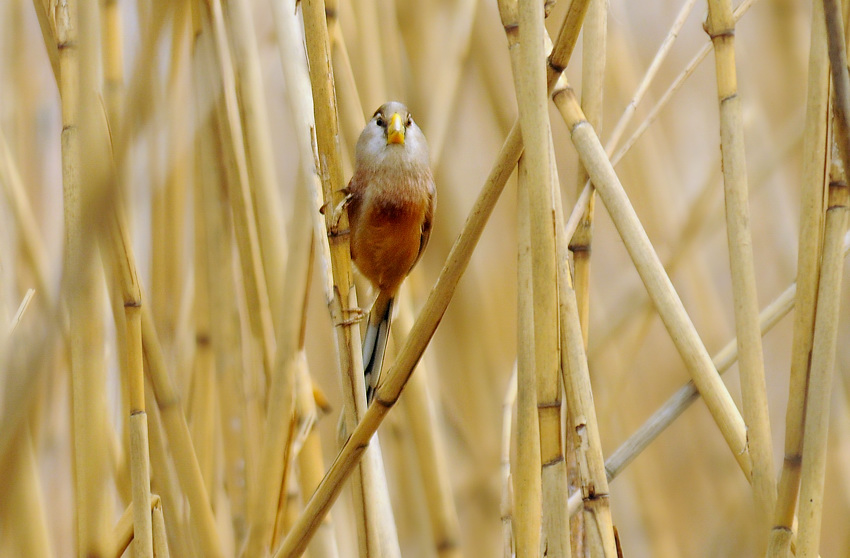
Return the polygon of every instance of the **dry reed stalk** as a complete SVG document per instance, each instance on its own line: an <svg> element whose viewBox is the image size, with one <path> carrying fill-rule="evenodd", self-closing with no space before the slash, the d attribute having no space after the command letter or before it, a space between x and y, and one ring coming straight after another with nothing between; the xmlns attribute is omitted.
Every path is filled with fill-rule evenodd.
<svg viewBox="0 0 850 558"><path fill-rule="evenodd" d="M220 167L220 146L217 141L216 120L213 114L200 121L196 144L197 181L195 185L196 223L198 240L205 239L205 244L198 243L195 251L206 250L206 266L197 268L196 273L205 279L209 300L209 340L214 352L221 418L212 422L220 424L224 455L224 473L235 541L243 541L246 532L249 494L257 481L256 463L261 439L263 397L259 393L249 392L247 387L255 383L258 373L244 370L245 357L238 305L232 293L238 292L234 274L232 227L225 197L226 189L222 183L226 178Z"/></svg>
<svg viewBox="0 0 850 558"><path fill-rule="evenodd" d="M613 480L690 406L694 402L701 396L692 380L678 390L624 442L610 455L605 464L608 479ZM785 316L794 308L797 285L793 283L763 309L759 316L761 336L765 335ZM737 339L732 339L711 358L720 375L724 374L738 359ZM574 514L580 509L581 495L577 493L570 496L569 504L570 515ZM844 244L845 256L850 248L850 239L846 239Z"/></svg>
<svg viewBox="0 0 850 558"><path fill-rule="evenodd" d="M338 16L338 0L327 0L325 6L326 18L331 45L334 71L334 78L338 101L340 102L339 118L343 139L348 147L348 151L353 153L356 142L363 127L363 113L371 109L362 105L356 83L347 47L339 25Z"/></svg>
<svg viewBox="0 0 850 558"><path fill-rule="evenodd" d="M170 65L168 69L165 121L162 126L169 131L166 140L169 144L165 185L159 188L152 188L151 215L151 266L150 303L159 328L170 347L171 339L175 337L185 274L184 268L186 227L186 202L188 187L192 179L191 139L190 132L192 128L191 111L184 110L190 100L192 70L189 66L189 13L191 9L188 3L182 3L175 7L171 33Z"/></svg>
<svg viewBox="0 0 850 558"><path fill-rule="evenodd" d="M667 104L671 98L704 60L712 49L712 44L708 41L690 61L661 96L638 127L614 154L620 137L613 134L606 145L606 153L613 154L611 158L612 164L616 165L657 118L660 112ZM743 16L758 0L744 0L735 9L732 15L734 23L738 22ZM629 112L629 107L636 107L643 95L635 95L618 123L617 128L622 125L624 131L628 121L634 113L634 111ZM666 56L669 52L664 47L673 45L667 41L672 39L673 34L669 34L667 38L654 59L650 69L660 64L659 56ZM642 86L648 87L649 81L645 78L650 76L649 72L642 82ZM677 18L675 26L679 23L679 18Z"/></svg>
<svg viewBox="0 0 850 558"><path fill-rule="evenodd" d="M502 420L500 454L500 477L501 483L500 516L502 524L503 558L512 558L516 551L513 535L513 505L514 501L512 487L511 462L511 448L513 412L513 407L516 401L518 388L517 375L518 371L516 365L508 382L508 386L502 403Z"/></svg>
<svg viewBox="0 0 850 558"><path fill-rule="evenodd" d="M378 386L374 402L350 435L323 479L290 532L275 553L275 557L292 556L302 552L318 527L319 522L339 495L342 485L362 457L372 436L395 402L432 336L444 313L459 280L468 265L471 255L497 200L522 152L522 141L518 123L515 123L505 142L460 234L455 242L437 281L395 362L386 373L387 379ZM582 2L574 2L570 7L561 32L549 58L547 85L551 89L568 61L574 46L586 5ZM580 215L576 210L569 221L575 226ZM585 204L590 197L582 195ZM323 67L328 68L326 56Z"/></svg>
<svg viewBox="0 0 850 558"><path fill-rule="evenodd" d="M446 15L447 29L443 30L444 36L440 56L440 62L431 66L441 73L427 78L441 84L429 97L429 103L425 110L432 167L438 168L447 136L455 121L454 104L471 40L473 26L479 0L462 0L452 7L453 12Z"/></svg>
<svg viewBox="0 0 850 558"><path fill-rule="evenodd" d="M303 444L296 457L298 468L298 478L301 494L304 499L315 491L323 478L324 464L321 442L317 428L312 424L304 439ZM307 416L315 416L317 412L315 400L312 389L312 384L307 367L306 355L302 349L298 357L296 404L296 415ZM337 558L339 552L337 545L334 526L328 514L322 520L313 539L307 548L307 554L314 558Z"/></svg>
<svg viewBox="0 0 850 558"><path fill-rule="evenodd" d="M105 549L109 507L107 498L108 462L103 440L106 419L105 366L103 348L102 294L103 290L102 276L94 262L96 237L86 218L103 199L108 154L105 139L100 133L101 108L92 92L98 91L96 63L99 45L94 41L99 33L96 8L93 4L69 2L59 7L56 35L60 54L60 93L62 104L62 157L66 247L63 264L67 275L64 293L68 306L70 323L74 466L78 553L99 555Z"/></svg>
<svg viewBox="0 0 850 558"><path fill-rule="evenodd" d="M719 164L715 171L704 180L699 192L695 197L681 226L673 236L676 240L664 262L664 268L672 277L693 251L697 241L708 233L713 225L720 226L722 218L719 205L714 198L717 193L716 183L719 179L721 172ZM652 305L650 300L642 296L641 287L637 287L630 293L623 296L624 303L619 313L608 327L596 337L597 341L590 350L589 359L603 352L613 342L621 342L621 336L628 325L639 316L645 322L652 311ZM794 131L799 125L795 122L777 135L785 141L776 151L765 158L752 163L754 179L750 180L752 194L764 187L770 174L776 171L778 165L789 157L793 152L802 147L802 134Z"/></svg>
<svg viewBox="0 0 850 558"><path fill-rule="evenodd" d="M116 327L124 327L127 334L123 336L126 354L122 355L126 363L123 367L129 405L126 410L129 427L129 446L134 528L135 534L134 555L138 557L153 557L153 551L151 514L150 465L147 418L145 400L141 318L141 293L136 269L135 258L121 205L116 205L110 224L108 240L104 247L104 259L109 263L108 268L115 278L117 285L116 299L119 293L125 315L123 322L116 321Z"/></svg>
<svg viewBox="0 0 850 558"><path fill-rule="evenodd" d="M835 141L840 158L833 155L829 176L829 190L824 226L821 271L818 287L809 376L806 393L800 491L799 532L797 554L803 557L817 557L820 541L824 501L825 475L832 376L834 366L843 268L842 244L847 227L850 194L847 180L845 162L850 160L850 78L848 74L844 23L840 5L833 0L823 0L829 58L834 93L833 106L835 125Z"/></svg>
<svg viewBox="0 0 850 558"><path fill-rule="evenodd" d="M135 538L134 525L134 513L135 503L131 503L124 511L113 528L110 540L106 552L103 556L120 558L130 546ZM153 517L153 509L159 508L161 512L161 500L158 495L152 494L146 507Z"/></svg>
<svg viewBox="0 0 850 558"><path fill-rule="evenodd" d="M47 258L43 241L18 168L16 164L2 129L0 129L0 180L7 203L15 219L18 233L21 237L24 256L32 270L39 297L45 299L48 308L54 309L55 304L55 297L49 285Z"/></svg>
<svg viewBox="0 0 850 558"><path fill-rule="evenodd" d="M186 393L187 417L196 454L207 494L214 495L215 467L215 427L217 423L215 407L216 391L214 354L212 345L210 283L207 279L213 267L218 269L222 262L212 258L211 242L220 242L221 238L211 237L215 232L207 231L207 221L215 218L212 214L219 211L221 206L204 204L205 196L197 194L194 198L194 265L193 320L194 334L189 383ZM196 152L196 177L205 178L201 160L204 155L199 148ZM198 187L220 187L223 179L220 174ZM225 268L224 273L232 270Z"/></svg>
<svg viewBox="0 0 850 558"><path fill-rule="evenodd" d="M636 214L593 129L588 125L574 96L570 91L569 111L565 114L572 138L580 157L604 203L655 306L677 349L686 363L726 441L747 478L751 478L751 464L746 445L745 425L729 393L717 375L710 358L669 278L665 272Z"/></svg>
<svg viewBox="0 0 850 558"><path fill-rule="evenodd" d="M316 139L319 155L319 165L325 211L325 229L329 244L329 265L334 287L326 292L332 321L335 327L337 352L345 402L345 423L347 431L352 431L363 415L366 406L359 338L356 334L357 300L353 282L348 235L342 232L348 229L347 213L336 206L342 199L341 192L344 187L342 173L336 98L330 59L330 46L323 1L310 0L302 3L302 10L314 107ZM392 557L400 554L385 478L379 458L379 449L377 445L359 469L359 482L354 482L355 509L359 515L358 525L361 553L366 552L370 555Z"/></svg>
<svg viewBox="0 0 850 558"><path fill-rule="evenodd" d="M606 45L608 0L596 0L591 2L585 19L582 54L582 85L581 100L582 108L590 123L596 129L601 129L604 79L606 60ZM585 348L587 352L589 333L590 287L590 255L595 203L595 191L591 190L589 200L576 233L569 241L569 248L573 257L574 288L576 295L578 312ZM570 538L578 556L584 555L585 547L584 514L573 517L570 521ZM580 471L575 452L566 452L568 479L580 479ZM577 186L579 195L588 179L585 169L579 163L577 171ZM566 429L567 447L576 447L579 441L575 439L576 434L574 430ZM557 105L560 95L555 91L552 96ZM571 480L570 488L576 486L575 480Z"/></svg>
<svg viewBox="0 0 850 558"><path fill-rule="evenodd" d="M213 90L221 86L224 115L220 127L225 165L234 180L228 182L228 199L233 209L234 227L248 308L249 321L252 335L260 351L267 384L274 364L274 331L262 257L255 210L253 206L252 189L249 178L244 139L237 100L236 78L228 45L221 6L219 0L210 0L195 6L200 12L201 28L195 31L195 48L200 40L210 40L216 68L206 76L208 82L206 86Z"/></svg>
<svg viewBox="0 0 850 558"><path fill-rule="evenodd" d="M293 438L295 431L296 370L299 363L303 340L313 252L313 228L309 213L312 209L307 186L297 185L294 195L292 219L288 237L288 259L283 280L282 308L289 309L281 319L277 340L278 351L271 381L265 420L266 427L257 479L264 480L253 485L255 492L251 498L254 509L251 515L247 542L242 555L250 557L267 554L273 546L274 530L280 494L287 489L288 476L293 458Z"/></svg>
<svg viewBox="0 0 850 558"><path fill-rule="evenodd" d="M752 462L752 481L760 531L758 538L762 548L766 545L765 535L776 500L776 491L762 346L758 316L758 300L754 269L752 239L749 223L750 219L741 99L738 91L734 39L735 27L730 0L709 0L709 13L705 28L712 41L715 51L717 90L719 105L722 167L724 182L727 236L731 271L735 321L739 355L743 414L747 428L747 443Z"/></svg>
<svg viewBox="0 0 850 558"><path fill-rule="evenodd" d="M593 556L618 557L614 528L609 507L609 492L600 437L585 348L585 340L578 311L578 305L569 270L569 251L568 238L572 237L576 229L572 218L569 228L563 224L563 210L559 188L554 192L556 244L558 259L558 294L561 352L560 368L567 396L568 422L571 431L575 433L573 440L584 510L582 547ZM584 207L577 204L572 213L585 212Z"/></svg>
<svg viewBox="0 0 850 558"><path fill-rule="evenodd" d="M151 313L147 306L142 306L142 332L143 346L149 376L160 412L163 426L168 437L171 454L180 483L191 509L190 520L197 538L196 542L204 555L212 558L223 556L219 535L194 448L180 401L180 397L166 368L163 352L157 336Z"/></svg>
<svg viewBox="0 0 850 558"><path fill-rule="evenodd" d="M381 28L380 23L378 0L362 0L351 4L358 29L357 40L353 47L357 63L354 67L358 91L366 107L372 107L376 108L386 101L387 81L382 45L384 34L393 30L386 30Z"/></svg>
<svg viewBox="0 0 850 558"><path fill-rule="evenodd" d="M518 251L517 288L517 435L516 464L512 473L514 501L513 536L517 556L535 556L541 547L542 522L541 440L536 386L534 320L533 279L531 217L529 197L528 166L522 156L518 163L517 223Z"/></svg>
<svg viewBox="0 0 850 558"><path fill-rule="evenodd" d="M236 79L237 94L240 104L249 181L250 181L263 265L270 304L272 320L276 330L279 325L277 321L281 315L281 290L273 287L283 283L286 251L282 201L278 192L278 182L274 163L272 145L256 35L250 4L247 0L227 0L225 4Z"/></svg>
<svg viewBox="0 0 850 558"><path fill-rule="evenodd" d="M124 95L123 71L124 69L122 20L120 7L117 0L101 0L101 30L103 73L103 99L108 117L110 123L118 123L123 115Z"/></svg>
<svg viewBox="0 0 850 558"><path fill-rule="evenodd" d="M816 557L819 549L824 499L826 456L833 369L834 365L843 268L843 238L847 228L850 197L844 169L834 161L830 173L829 196L824 228L823 258L818 289L814 336L806 400L801 475L799 522L799 534L797 542L797 556ZM841 55L841 69L833 71L837 105L842 102L837 99L843 96L844 107L836 110L838 135L847 135L847 112L842 112L850 108L846 63L846 58ZM831 12L829 1L824 1L830 44L830 53L832 61L833 39L838 40L840 52L844 52L843 28L833 32L830 19L834 18L841 26L841 17L837 7ZM838 141L842 148L842 159L850 154L847 149L850 145L846 138ZM843 86L838 85L838 81L845 81ZM839 70L844 76L838 77Z"/></svg>
<svg viewBox="0 0 850 558"><path fill-rule="evenodd" d="M825 176L828 157L829 64L823 4L820 0L812 3L811 44L809 54L807 102L803 143L802 182L797 271L797 289L791 357L788 404L786 409L784 460L779 482L777 502L773 519L774 523L769 542L768 556L787 556L790 552L790 542L798 496L801 470L804 414L815 318L822 240Z"/></svg>
<svg viewBox="0 0 850 558"><path fill-rule="evenodd" d="M440 436L440 427L429 391L427 380L429 372L421 362L418 373L413 375L406 388L406 395L402 402L406 415L407 422L416 452L416 458L422 477L421 481L424 489L433 540L433 545L439 558L461 558L461 532L453 497L444 444ZM394 320L396 339L405 339L409 333L413 323L413 310L408 291L398 298L398 315Z"/></svg>
<svg viewBox="0 0 850 558"><path fill-rule="evenodd" d="M15 444L17 449L10 467L11 479L13 479L3 498L3 523L6 529L7 550L18 556L45 558L53 556L43 502L43 493L38 476L38 464L34 449L30 425L26 425L21 431L18 439Z"/></svg>
<svg viewBox="0 0 850 558"><path fill-rule="evenodd" d="M184 499L180 491L179 480L176 475L176 468L170 467L166 438L158 405L151 405L148 410L149 424L149 437L152 479L152 491L155 495L160 497L164 512L165 525L169 548L178 556L194 556L185 511ZM150 401L156 401L151 381L147 381L146 386L146 398Z"/></svg>
<svg viewBox="0 0 850 558"><path fill-rule="evenodd" d="M512 521L512 539L517 556L532 556L540 550L542 537L548 538L548 524L545 532L541 533L543 522L541 469L542 465L542 443L538 409L538 395L535 365L535 312L531 225L529 172L525 157L520 157L517 170L517 383L517 412L516 463L511 477L514 501ZM520 43L519 5L517 1L503 0L498 3L501 20L507 39L516 92L519 100L522 65ZM552 434L550 427L546 434Z"/></svg>
<svg viewBox="0 0 850 558"><path fill-rule="evenodd" d="M153 527L153 533L154 555L157 558L169 558L170 554L165 526L162 504L157 500L153 505L153 517L152 521Z"/></svg>

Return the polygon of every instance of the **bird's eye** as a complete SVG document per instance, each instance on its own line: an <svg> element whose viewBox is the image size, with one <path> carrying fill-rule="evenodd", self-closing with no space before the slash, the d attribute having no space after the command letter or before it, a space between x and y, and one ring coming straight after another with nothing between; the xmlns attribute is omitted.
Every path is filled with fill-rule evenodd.
<svg viewBox="0 0 850 558"><path fill-rule="evenodd" d="M406 127L410 127L413 123L412 115L411 117L408 113L407 119L405 125Z"/></svg>
<svg viewBox="0 0 850 558"><path fill-rule="evenodd" d="M382 116L378 115L375 120L376 124L380 127L382 127L382 128L386 126L386 122Z"/></svg>

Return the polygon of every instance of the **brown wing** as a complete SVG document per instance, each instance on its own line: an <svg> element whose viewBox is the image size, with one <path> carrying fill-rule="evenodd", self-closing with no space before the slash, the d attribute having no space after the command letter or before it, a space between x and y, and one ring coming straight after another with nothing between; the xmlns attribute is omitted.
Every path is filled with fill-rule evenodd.
<svg viewBox="0 0 850 558"><path fill-rule="evenodd" d="M432 186L429 190L429 198L423 221L421 234L419 251L408 272L409 273L416 265L420 259L427 245L430 238L432 227L432 221L436 204L436 190Z"/></svg>

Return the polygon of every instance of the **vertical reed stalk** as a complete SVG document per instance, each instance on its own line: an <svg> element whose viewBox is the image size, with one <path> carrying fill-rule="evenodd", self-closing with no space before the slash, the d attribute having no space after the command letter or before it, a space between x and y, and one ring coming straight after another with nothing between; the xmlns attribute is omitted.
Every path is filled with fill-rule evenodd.
<svg viewBox="0 0 850 558"><path fill-rule="evenodd" d="M541 546L542 508L541 453L540 425L536 410L538 406L535 376L535 355L532 245L531 218L529 195L528 169L525 158L521 157L518 164L517 224L518 230L518 279L517 338L517 437L516 464L512 475L514 500L513 533L517 556L533 556L538 553Z"/></svg>
<svg viewBox="0 0 850 558"><path fill-rule="evenodd" d="M827 441L832 383L832 374L834 366L843 268L843 238L847 228L850 199L846 175L840 163L834 162L830 174L828 206L825 218L823 257L818 293L810 372L806 399L801 477L799 523L799 535L797 543L797 555L806 558L817 557L820 543L824 498ZM847 133L846 112L838 128L839 135ZM832 15L824 2L828 17L837 17L837 21L841 21L837 8ZM840 49L844 51L843 30L840 34ZM845 58L842 70L846 82L847 74ZM842 94L841 90L836 86L836 98ZM842 157L850 154L845 152Z"/></svg>
<svg viewBox="0 0 850 558"><path fill-rule="evenodd" d="M316 139L319 155L319 166L325 209L325 227L330 246L330 268L333 278L333 297L328 300L336 335L336 343L345 402L345 423L348 431L352 431L363 415L365 408L365 386L363 379L359 337L356 333L356 296L353 282L348 234L341 234L348 229L347 211L336 209L344 186L342 172L336 97L330 59L330 46L323 0L309 0L302 3L302 9L314 106ZM396 556L400 553L382 468L378 459L379 449L368 452L369 457L359 468L359 482L355 487L355 505L361 515L359 523L361 551L376 556Z"/></svg>
<svg viewBox="0 0 850 558"><path fill-rule="evenodd" d="M422 480L435 549L439 558L462 558L460 546L461 533L454 501L444 445L440 435L440 426L428 386L427 379L430 371L426 369L424 363L419 363L419 373L413 375L407 386L406 395L402 403L413 440ZM398 314L394 320L396 339L404 339L408 336L413 323L413 310L408 291L404 291L399 299Z"/></svg>
<svg viewBox="0 0 850 558"><path fill-rule="evenodd" d="M823 4L832 81L834 90L833 107L835 126L835 141L841 158L832 157L827 208L824 220L823 252L817 298L808 388L806 395L800 494L799 531L797 554L805 558L816 557L819 551L824 501L825 476L832 376L834 366L843 270L843 241L850 211L850 188L847 181L846 166L850 158L850 77L847 66L846 41L841 5L833 0L824 0Z"/></svg>
<svg viewBox="0 0 850 558"><path fill-rule="evenodd" d="M819 277L822 240L824 193L828 155L829 62L827 48L826 30L822 0L812 2L811 43L809 54L807 102L803 143L802 182L797 271L797 281L788 401L786 413L784 457L767 556L788 556L801 475L803 428Z"/></svg>
<svg viewBox="0 0 850 558"><path fill-rule="evenodd" d="M57 38L60 56L60 93L62 104L62 157L65 222L65 271L67 275L64 295L67 301L70 321L74 467L77 528L77 550L80 555L99 555L105 550L109 508L107 496L108 465L104 446L106 413L105 366L103 350L102 275L98 273L92 239L94 233L85 218L99 201L106 168L106 144L100 136L98 107L93 92L98 91L95 66L98 54L96 38L99 33L95 6L83 2L79 9L75 1L60 5L57 15Z"/></svg>
<svg viewBox="0 0 850 558"><path fill-rule="evenodd" d="M208 35L214 57L217 72L210 72L207 77L210 81L206 86L214 90L220 85L223 91L223 104L224 116L220 128L226 164L234 180L228 182L228 199L233 209L234 226L248 307L248 313L251 331L261 355L266 379L270 377L274 361L274 332L256 219L246 157L245 145L236 93L236 82L219 0L203 0L201 21L202 31L195 37L196 45L202 35Z"/></svg>
<svg viewBox="0 0 850 558"><path fill-rule="evenodd" d="M132 488L134 539L134 555L140 558L153 556L150 478L150 464L147 417L145 401L141 317L141 295L132 246L123 214L123 207L116 205L109 232L109 240L105 256L110 264L108 268L116 278L124 311L124 323L116 323L116 327L124 326L126 330L125 340L126 360L124 381L129 395L127 414L130 443L130 473Z"/></svg>
<svg viewBox="0 0 850 558"><path fill-rule="evenodd" d="M272 149L272 145L257 43L257 32L254 25L250 3L246 0L226 0L228 30L232 47L234 68L236 72L236 89L241 111L248 175L252 193L262 259L274 328L280 327L277 321L282 314L281 290L275 287L283 283L285 256L285 232L283 224L283 209L279 193Z"/></svg>
<svg viewBox="0 0 850 558"><path fill-rule="evenodd" d="M709 0L709 13L705 30L711 38L715 51L717 89L720 108L720 125L722 164L726 209L726 224L732 281L735 319L739 356L743 414L747 428L747 443L752 462L752 480L759 523L763 528L758 538L762 548L766 543L765 535L776 500L776 492L761 336L759 330L757 293L753 259L752 238L749 225L750 218L741 101L737 85L734 39L735 29L730 0Z"/></svg>
<svg viewBox="0 0 850 558"><path fill-rule="evenodd" d="M212 558L223 557L220 539L193 445L177 390L166 368L163 352L157 336L152 316L147 306L142 306L142 331L143 347L149 376L160 411L164 428L167 434L172 457L181 486L190 506L190 521L199 548L204 556Z"/></svg>
<svg viewBox="0 0 850 558"><path fill-rule="evenodd" d="M601 131L604 81L606 62L606 47L608 0L595 0L590 3L585 20L582 53L582 80L581 107L593 128ZM569 249L573 256L574 280L578 313L585 350L587 350L589 337L590 287L590 261L595 201L595 191L591 190L591 196L575 234L569 241ZM584 555L584 514L570 520L570 538L578 556ZM566 456L569 479L577 479L581 476L575 452L569 451ZM579 164L577 174L577 195L580 193L588 179L586 170ZM573 429L567 429L566 435L568 447L577 447L580 441L575 439L576 433ZM562 98L555 92L553 99ZM573 481L569 484L573 487Z"/></svg>

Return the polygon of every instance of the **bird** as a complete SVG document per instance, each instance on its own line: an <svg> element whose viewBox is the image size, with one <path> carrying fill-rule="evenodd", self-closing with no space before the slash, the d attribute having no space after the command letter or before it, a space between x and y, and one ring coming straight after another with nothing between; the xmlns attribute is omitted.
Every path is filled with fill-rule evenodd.
<svg viewBox="0 0 850 558"><path fill-rule="evenodd" d="M430 238L436 201L436 187L430 165L430 156L426 138L405 105L394 100L379 106L361 133L356 144L354 172L346 190L351 257L360 273L368 279L377 295L369 313L368 322L363 342L363 360L367 402L371 402L380 377L392 316L394 300L403 281L419 260Z"/></svg>

